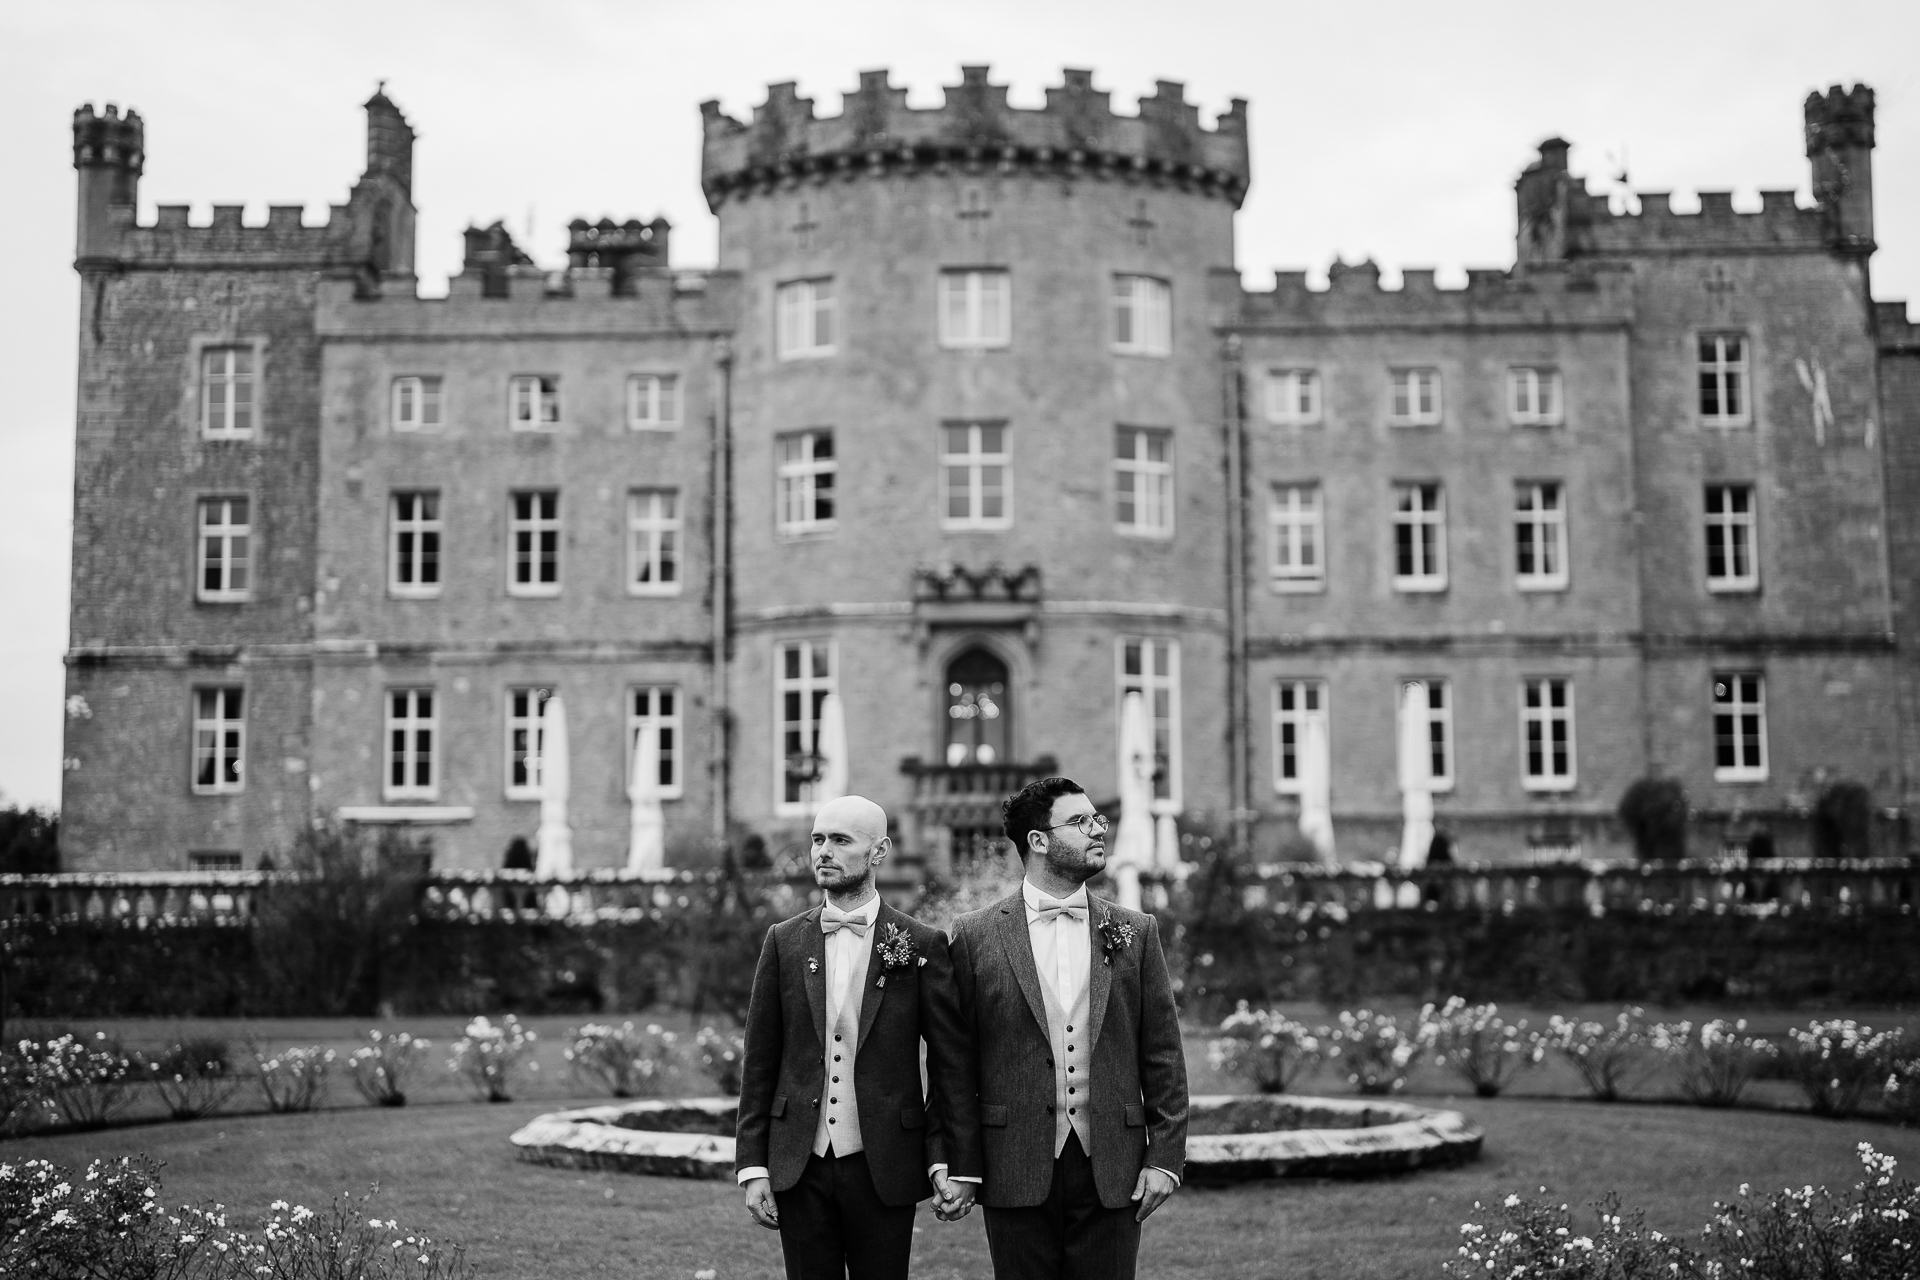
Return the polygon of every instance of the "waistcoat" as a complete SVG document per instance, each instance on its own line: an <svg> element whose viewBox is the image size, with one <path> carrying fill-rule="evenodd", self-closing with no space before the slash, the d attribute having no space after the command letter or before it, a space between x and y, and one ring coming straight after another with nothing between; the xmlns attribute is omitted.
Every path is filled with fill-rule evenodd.
<svg viewBox="0 0 1920 1280"><path fill-rule="evenodd" d="M858 1048L858 1028L871 950L865 938L856 953L853 972L847 977L844 1000L837 1011L829 1009L829 1014L836 1014L826 1028L822 1105L812 1148L814 1155L826 1155L830 1147L835 1156L849 1156L864 1150L854 1086L854 1069Z"/></svg>
<svg viewBox="0 0 1920 1280"><path fill-rule="evenodd" d="M1058 1159L1070 1131L1077 1136L1084 1152L1091 1154L1088 1120L1089 1115L1091 1046L1087 1035L1092 981L1090 972L1072 1008L1064 1009L1049 977L1043 975L1040 983L1048 1020L1049 1040L1055 1075L1055 1154Z"/></svg>

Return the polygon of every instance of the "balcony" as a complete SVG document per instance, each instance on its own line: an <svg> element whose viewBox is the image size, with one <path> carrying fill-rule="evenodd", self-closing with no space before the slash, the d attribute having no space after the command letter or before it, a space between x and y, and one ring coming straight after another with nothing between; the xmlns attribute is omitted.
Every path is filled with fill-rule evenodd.
<svg viewBox="0 0 1920 1280"><path fill-rule="evenodd" d="M939 874L1005 845L1000 807L1006 799L1033 780L1058 773L1057 759L1044 755L1027 762L1012 761L954 766L927 763L917 756L901 760L901 773L912 780L912 793L906 813L903 832L909 847L921 853L929 870Z"/></svg>

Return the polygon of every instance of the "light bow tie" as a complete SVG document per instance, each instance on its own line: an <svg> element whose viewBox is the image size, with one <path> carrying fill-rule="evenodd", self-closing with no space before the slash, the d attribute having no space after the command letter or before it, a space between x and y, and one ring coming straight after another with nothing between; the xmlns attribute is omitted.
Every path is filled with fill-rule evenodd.
<svg viewBox="0 0 1920 1280"><path fill-rule="evenodd" d="M862 916L843 912L829 907L824 909L821 918L821 927L824 935L829 936L844 928L861 937L867 936L871 923Z"/></svg>
<svg viewBox="0 0 1920 1280"><path fill-rule="evenodd" d="M1084 902L1071 903L1050 898L1042 895L1037 910L1038 922L1044 924L1063 917L1071 920L1083 922L1088 918L1088 908Z"/></svg>

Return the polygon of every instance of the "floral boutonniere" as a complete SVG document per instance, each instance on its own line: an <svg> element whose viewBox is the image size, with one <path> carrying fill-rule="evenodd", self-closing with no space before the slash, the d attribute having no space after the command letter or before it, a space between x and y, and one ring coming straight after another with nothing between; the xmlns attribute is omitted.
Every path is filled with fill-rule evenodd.
<svg viewBox="0 0 1920 1280"><path fill-rule="evenodd" d="M1131 947L1135 934L1133 926L1120 921L1108 913L1098 926L1103 948L1103 963L1109 966L1113 965L1115 954Z"/></svg>
<svg viewBox="0 0 1920 1280"><path fill-rule="evenodd" d="M916 954L911 937L900 925L890 923L883 928L876 950L883 967L874 985L884 987L888 971L926 964L925 958Z"/></svg>

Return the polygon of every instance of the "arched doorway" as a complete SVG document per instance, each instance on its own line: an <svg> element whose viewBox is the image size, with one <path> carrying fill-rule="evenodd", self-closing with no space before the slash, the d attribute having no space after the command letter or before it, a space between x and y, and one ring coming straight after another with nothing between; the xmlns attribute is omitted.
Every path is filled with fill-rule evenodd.
<svg viewBox="0 0 1920 1280"><path fill-rule="evenodd" d="M1011 681L1007 664L985 649L971 647L949 663L945 674L944 761L950 767L1004 764L1009 760L1011 743Z"/></svg>

